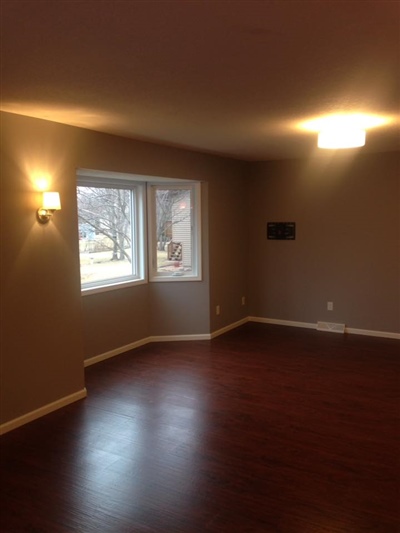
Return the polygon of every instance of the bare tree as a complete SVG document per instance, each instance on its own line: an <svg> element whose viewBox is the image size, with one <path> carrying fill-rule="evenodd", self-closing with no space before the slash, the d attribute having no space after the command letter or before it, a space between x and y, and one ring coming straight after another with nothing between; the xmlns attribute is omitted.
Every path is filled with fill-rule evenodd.
<svg viewBox="0 0 400 533"><path fill-rule="evenodd" d="M111 260L122 260L126 259L131 262L129 251L131 247L131 209L132 201L131 197L132 191L125 189L103 187L77 186L78 214L80 229L85 227L92 229L93 234L102 235L107 238L102 244L112 252ZM181 202L184 207L189 201L190 193L187 189L157 188L155 196L156 206L156 223L157 245L159 250L164 250L166 244L172 239L172 226L190 217L187 209L178 210L177 206Z"/></svg>
<svg viewBox="0 0 400 533"><path fill-rule="evenodd" d="M121 260L126 259L131 263L131 258L127 250L130 250L131 244L131 191L124 189L77 186L78 210L78 216L80 225L84 225L92 228L95 234L100 234L108 238L109 248L112 253L112 260Z"/></svg>

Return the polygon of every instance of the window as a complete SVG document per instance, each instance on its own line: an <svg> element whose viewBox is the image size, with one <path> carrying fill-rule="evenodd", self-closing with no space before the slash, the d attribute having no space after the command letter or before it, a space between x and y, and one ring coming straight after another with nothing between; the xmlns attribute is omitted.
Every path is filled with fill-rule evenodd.
<svg viewBox="0 0 400 533"><path fill-rule="evenodd" d="M80 169L77 178L77 193L81 284L82 291L88 293L113 289L147 281L147 264L149 265L150 281L201 280L200 186L198 182L181 180L177 182L167 178L152 178L150 183L149 177ZM146 230L146 206L148 232ZM150 255L147 262L147 249Z"/></svg>
<svg viewBox="0 0 400 533"><path fill-rule="evenodd" d="M169 184L159 183L150 185L148 193L149 207L149 227L150 277L151 281L175 281L180 278L195 280L201 280L200 195L200 183L185 183L181 184Z"/></svg>
<svg viewBox="0 0 400 533"><path fill-rule="evenodd" d="M104 178L84 177L78 177L77 196L78 208L79 242L81 281L82 290L95 289L103 289L115 286L144 280L144 196L144 187L140 184L123 180L105 180Z"/></svg>

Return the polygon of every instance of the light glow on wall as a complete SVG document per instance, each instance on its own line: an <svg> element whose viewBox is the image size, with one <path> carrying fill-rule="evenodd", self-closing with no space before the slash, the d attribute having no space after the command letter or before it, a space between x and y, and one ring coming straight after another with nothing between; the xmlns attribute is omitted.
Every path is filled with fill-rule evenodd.
<svg viewBox="0 0 400 533"><path fill-rule="evenodd" d="M51 184L51 178L49 174L46 174L42 172L36 172L32 173L32 181L35 188L37 190L42 192L48 190Z"/></svg>

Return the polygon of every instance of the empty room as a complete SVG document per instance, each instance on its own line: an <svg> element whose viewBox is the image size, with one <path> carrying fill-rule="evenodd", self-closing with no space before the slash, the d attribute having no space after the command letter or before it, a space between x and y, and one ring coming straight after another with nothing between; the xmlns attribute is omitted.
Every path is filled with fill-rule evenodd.
<svg viewBox="0 0 400 533"><path fill-rule="evenodd" d="M1 0L1 340L0 411L1 495L0 531L6 533L198 533L397 533L400 529L399 415L400 337L400 2L388 1L162 0Z"/></svg>

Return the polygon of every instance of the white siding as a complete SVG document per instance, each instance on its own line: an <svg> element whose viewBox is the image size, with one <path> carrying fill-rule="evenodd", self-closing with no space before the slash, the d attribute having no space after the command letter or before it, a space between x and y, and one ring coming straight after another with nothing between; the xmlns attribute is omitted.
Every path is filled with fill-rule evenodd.
<svg viewBox="0 0 400 533"><path fill-rule="evenodd" d="M175 242L182 243L182 259L183 267L188 268L192 268L191 229L192 222L191 217L192 212L191 205L191 191L188 190L184 197L182 198L173 205L172 212L172 241Z"/></svg>

